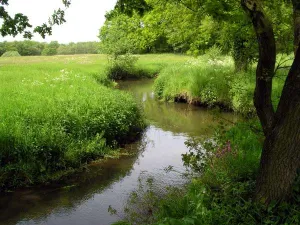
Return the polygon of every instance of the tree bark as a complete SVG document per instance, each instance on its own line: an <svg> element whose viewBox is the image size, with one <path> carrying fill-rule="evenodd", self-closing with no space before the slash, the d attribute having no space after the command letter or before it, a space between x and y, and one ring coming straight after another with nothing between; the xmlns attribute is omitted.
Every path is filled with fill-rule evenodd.
<svg viewBox="0 0 300 225"><path fill-rule="evenodd" d="M300 103L300 48L298 48L295 59L286 81L275 117L274 127L271 133L266 137L262 154L259 173L257 178L256 189L256 196L257 200L267 203L274 200L279 201L287 200L291 196L292 190L292 186L297 174L297 170L300 166Z"/></svg>
<svg viewBox="0 0 300 225"><path fill-rule="evenodd" d="M297 48L295 59L287 77L276 113L274 111L271 99L272 87L272 81L274 74L274 70L276 59L276 50L273 29L271 24L263 11L259 0L242 0L242 5L244 9L249 15L252 20L254 28L256 32L259 45L259 60L256 75L256 88L254 98L255 106L265 134L265 140L262 153L259 171L256 184L256 200L267 204L273 201L279 201L286 200L292 194L292 185L295 179L300 163L300 102L300 48ZM293 0L293 3L300 1L300 0Z"/></svg>
<svg viewBox="0 0 300 225"><path fill-rule="evenodd" d="M293 0L293 12L294 30L294 47L295 55L300 42L300 0Z"/></svg>
<svg viewBox="0 0 300 225"><path fill-rule="evenodd" d="M272 80L274 76L275 65L276 61L276 48L274 35L273 28L271 23L265 15L263 11L259 0L242 0L242 6L249 15L251 19L256 33L259 46L259 59L256 74L256 85L254 97L254 103L259 118L262 125L265 136L267 135L272 128L275 113L274 110L271 97L272 91Z"/></svg>

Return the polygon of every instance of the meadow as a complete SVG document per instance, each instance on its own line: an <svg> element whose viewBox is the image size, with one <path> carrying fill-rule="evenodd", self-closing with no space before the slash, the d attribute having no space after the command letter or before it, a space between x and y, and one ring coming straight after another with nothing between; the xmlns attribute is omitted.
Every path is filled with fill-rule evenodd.
<svg viewBox="0 0 300 225"><path fill-rule="evenodd" d="M108 79L109 61L107 55L77 55L77 56L29 57L1 57L0 62L0 155L0 186L1 190L51 181L60 179L70 171L81 167L91 161L104 157L113 150L124 144L135 140L142 131L145 125L141 108L130 94L117 90L116 85L112 80ZM184 61L186 57L170 55L155 55L151 56L142 56L137 63L137 67L143 67L145 71L150 71L153 75L158 73L165 65L175 61Z"/></svg>

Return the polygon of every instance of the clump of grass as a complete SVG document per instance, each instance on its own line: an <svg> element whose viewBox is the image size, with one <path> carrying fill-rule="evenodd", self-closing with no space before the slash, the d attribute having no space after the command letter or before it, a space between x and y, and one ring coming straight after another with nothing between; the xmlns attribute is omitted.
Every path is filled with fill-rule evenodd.
<svg viewBox="0 0 300 225"><path fill-rule="evenodd" d="M160 73L154 84L154 91L157 98L166 101L174 101L185 102L192 104L211 107L215 106L219 106L222 108L233 110L242 114L251 116L255 114L255 110L253 102L253 98L255 86L255 71L252 67L249 71L236 73L234 69L233 61L228 57L220 57L212 59L208 56L202 56L197 59L189 60L185 62L166 66ZM279 70L277 73L273 83L273 101L275 106L278 104L281 91L287 72L286 70Z"/></svg>
<svg viewBox="0 0 300 225"><path fill-rule="evenodd" d="M124 143L134 140L144 127L143 117L139 106L131 95L120 91L111 89L99 84L92 76L78 70L63 69L55 63L52 67L42 67L39 64L4 66L0 77L1 81L0 94L1 98L0 109L0 189L32 184L42 181L46 181L51 174L72 168L78 168L83 164L100 157L104 157L110 150Z"/></svg>
<svg viewBox="0 0 300 225"><path fill-rule="evenodd" d="M213 106L220 105L231 109L231 103L229 93L229 84L232 79L233 73L232 69L229 67L221 67L211 66L209 67L200 60L194 60L196 59L185 62L187 63L169 66L162 70L158 78L156 79L154 87L155 93L158 98L169 101L179 101L186 102L190 104Z"/></svg>

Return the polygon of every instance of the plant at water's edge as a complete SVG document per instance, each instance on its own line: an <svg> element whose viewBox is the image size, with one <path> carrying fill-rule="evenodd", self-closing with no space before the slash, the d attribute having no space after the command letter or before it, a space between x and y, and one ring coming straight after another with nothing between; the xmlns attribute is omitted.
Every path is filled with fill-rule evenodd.
<svg viewBox="0 0 300 225"><path fill-rule="evenodd" d="M208 57L205 55L192 60L189 60L183 63L178 63L171 65L169 65L162 69L154 84L154 93L157 98L166 101L175 101L208 107L218 106L221 108L230 109L249 117L255 117L255 110L253 102L253 94L255 86L255 71L251 68L246 72L236 72L231 58L227 56L220 56L216 59L212 60L212 56ZM278 71L274 80L273 89L273 94L272 98L275 105L278 104L280 95L286 75L285 70Z"/></svg>
<svg viewBox="0 0 300 225"><path fill-rule="evenodd" d="M132 78L136 76L135 71L135 65L138 59L138 57L128 53L124 55L113 55L109 56L109 62L107 70L108 78L114 80L122 80L126 78Z"/></svg>
<svg viewBox="0 0 300 225"><path fill-rule="evenodd" d="M193 138L189 138L185 143L185 144L188 148L188 152L184 154L182 154L182 158L184 165L199 173L203 171L208 164L211 159L212 155L212 151L215 147L216 145L215 141L211 139L202 141L204 140Z"/></svg>
<svg viewBox="0 0 300 225"><path fill-rule="evenodd" d="M131 79L146 78L150 78L154 76L155 72L153 74L153 71L142 68L137 65L137 62L139 58L138 56L127 53L128 54L120 55L113 55L109 56L109 61L107 69L107 77L112 80L122 80Z"/></svg>

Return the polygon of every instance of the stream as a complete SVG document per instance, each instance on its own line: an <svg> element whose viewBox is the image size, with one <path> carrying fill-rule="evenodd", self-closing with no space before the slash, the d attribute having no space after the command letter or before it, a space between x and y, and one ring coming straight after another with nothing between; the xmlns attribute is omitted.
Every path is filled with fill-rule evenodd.
<svg viewBox="0 0 300 225"><path fill-rule="evenodd" d="M124 207L131 192L139 186L139 178L148 177L153 177L160 188L185 184L186 180L178 173L185 171L181 158L181 154L186 153L187 149L184 143L189 137L204 136L210 137L218 121L211 111L181 103L168 103L155 100L152 90L153 80L141 80L139 81L128 81L120 83L120 89L131 92L136 96L137 100L141 102L145 112L145 116L149 124L141 139L135 143L126 146L126 150L135 154L117 159L109 159L104 162L92 164L87 170L80 175L80 182L71 183L69 187L27 188L10 193L0 194L0 225L86 225L108 225L121 219L116 215L110 215L108 209L110 205L119 212L122 217ZM237 118L230 113L222 113L222 117L233 121ZM171 172L167 173L163 170L170 165L178 172Z"/></svg>

